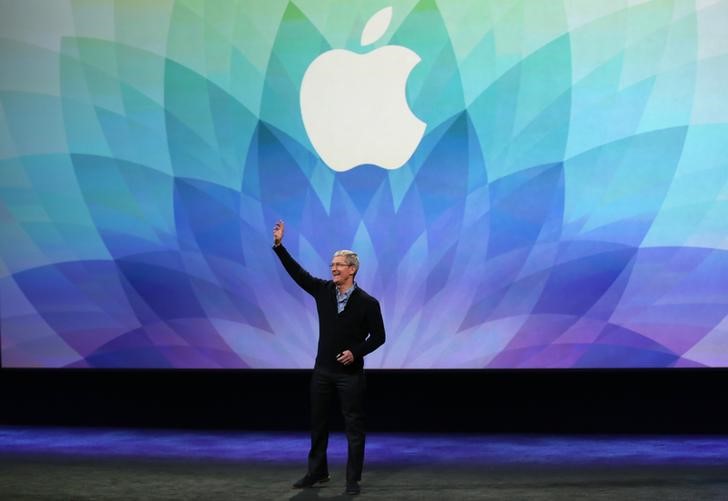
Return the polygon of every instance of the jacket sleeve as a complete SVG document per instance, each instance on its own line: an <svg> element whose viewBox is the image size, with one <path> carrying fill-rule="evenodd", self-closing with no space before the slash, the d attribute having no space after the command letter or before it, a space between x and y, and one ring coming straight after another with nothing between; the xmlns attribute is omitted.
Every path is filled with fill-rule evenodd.
<svg viewBox="0 0 728 501"><path fill-rule="evenodd" d="M383 320L379 303L375 298L367 303L366 314L366 318L369 334L365 341L351 348L352 353L356 359L362 358L375 350L385 342L386 335Z"/></svg>
<svg viewBox="0 0 728 501"><path fill-rule="evenodd" d="M273 250L279 258L285 269L294 281L303 289L310 294L314 295L316 291L325 285L326 281L322 279L314 277L304 269L300 265L288 252L282 244L277 246L273 246Z"/></svg>

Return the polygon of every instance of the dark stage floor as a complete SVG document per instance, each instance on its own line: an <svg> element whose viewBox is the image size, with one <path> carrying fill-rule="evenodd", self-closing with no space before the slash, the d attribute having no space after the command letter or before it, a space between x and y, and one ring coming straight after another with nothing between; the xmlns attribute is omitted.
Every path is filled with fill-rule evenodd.
<svg viewBox="0 0 728 501"><path fill-rule="evenodd" d="M503 500L628 499L693 500L728 499L728 437L686 436L598 436L369 434L366 467L362 484L361 499L496 499ZM68 428L0 427L0 500L71 499L75 500L184 499L272 499L343 499L345 451L344 435L333 434L330 446L331 482L324 487L299 491L291 489L289 484L304 473L308 440L304 433L219 432Z"/></svg>

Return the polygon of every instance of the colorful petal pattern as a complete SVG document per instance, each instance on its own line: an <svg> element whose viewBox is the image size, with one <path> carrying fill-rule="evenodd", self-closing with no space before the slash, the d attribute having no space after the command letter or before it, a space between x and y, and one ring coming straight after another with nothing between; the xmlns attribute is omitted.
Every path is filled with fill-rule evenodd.
<svg viewBox="0 0 728 501"><path fill-rule="evenodd" d="M366 361L371 368L728 367L728 97L728 3L724 0L673 0L590 2L538 0L267 1L203 2L188 0L66 2L1 2L0 7L0 331L3 367L306 368L313 364L318 326L312 301L290 281L270 249L272 224L280 218L287 222L286 246L312 273L326 277L332 250L355 248L363 261L358 284L381 300L389 341ZM327 49L371 50L389 43L409 47L421 57L408 82L407 97L415 115L428 124L424 139L408 163L393 172L369 164L338 174L321 162L306 136L300 114L299 85L309 63ZM375 12L392 5L392 22L383 37L365 49L359 47L363 27Z"/></svg>

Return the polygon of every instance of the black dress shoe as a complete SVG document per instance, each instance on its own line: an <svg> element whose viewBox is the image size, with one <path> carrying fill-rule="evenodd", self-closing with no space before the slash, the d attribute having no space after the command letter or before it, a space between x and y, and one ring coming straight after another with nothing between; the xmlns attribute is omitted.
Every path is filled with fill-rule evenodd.
<svg viewBox="0 0 728 501"><path fill-rule="evenodd" d="M345 493L348 495L356 495L360 494L361 488L360 490L360 486L358 482L354 481L355 482L347 482L346 487Z"/></svg>
<svg viewBox="0 0 728 501"><path fill-rule="evenodd" d="M328 482L330 480L330 476L328 474L318 475L314 475L306 474L304 477L297 481L293 484L293 488L309 488L314 486L315 484Z"/></svg>

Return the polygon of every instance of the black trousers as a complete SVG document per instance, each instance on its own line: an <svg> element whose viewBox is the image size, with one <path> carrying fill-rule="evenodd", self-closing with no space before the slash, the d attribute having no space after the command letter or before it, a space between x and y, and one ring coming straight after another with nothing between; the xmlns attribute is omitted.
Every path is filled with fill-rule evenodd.
<svg viewBox="0 0 728 501"><path fill-rule="evenodd" d="M363 403L364 405L365 377L362 370L351 374L335 372L319 368L315 368L312 376L310 388L311 418L311 446L308 458L308 472L313 475L328 474L327 451L329 432L329 414L331 401L335 393L338 397L345 424L345 431L348 443L348 456L346 472L347 482L360 481L363 466L365 439Z"/></svg>

